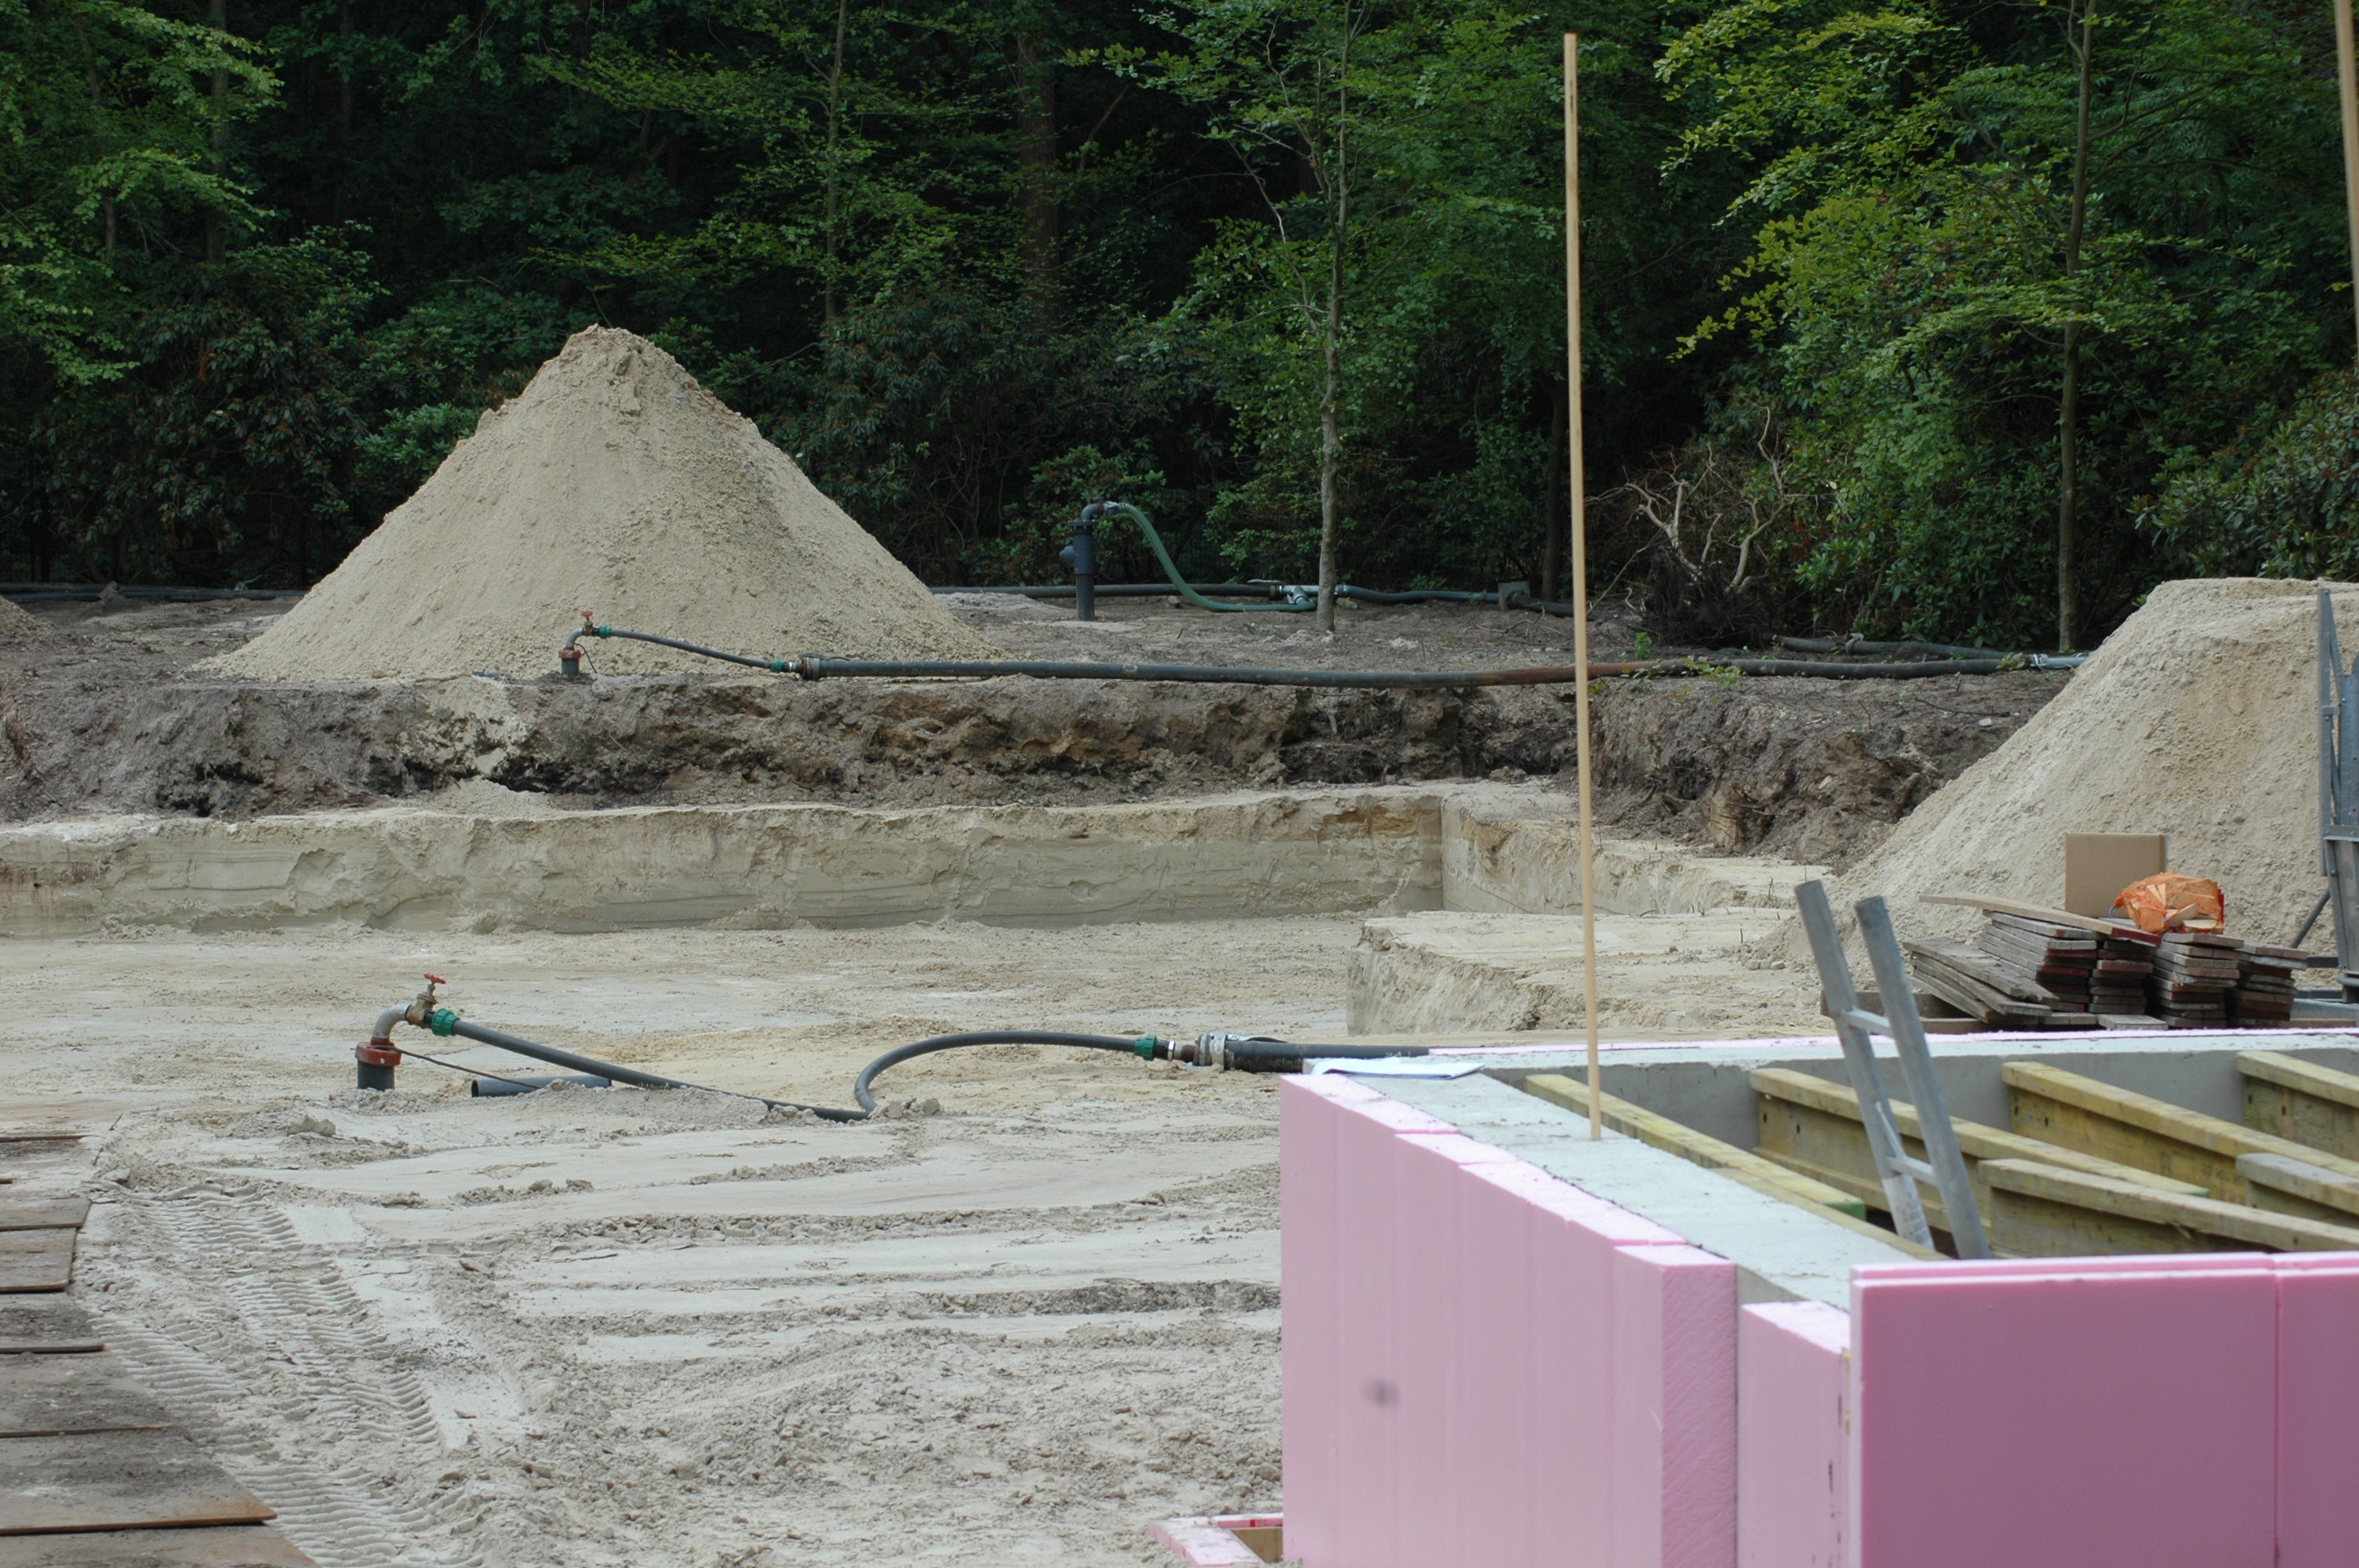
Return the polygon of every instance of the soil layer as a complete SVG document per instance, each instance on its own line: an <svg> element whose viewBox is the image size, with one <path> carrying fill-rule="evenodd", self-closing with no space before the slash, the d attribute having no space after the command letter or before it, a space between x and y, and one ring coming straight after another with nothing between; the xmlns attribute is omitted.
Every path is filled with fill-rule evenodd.
<svg viewBox="0 0 2359 1568"><path fill-rule="evenodd" d="M274 619L247 603L154 605L99 616L82 605L42 608L55 636L0 645L0 816L19 821L125 811L234 816L383 803L484 778L582 806L824 800L867 805L1080 803L1141 799L1240 786L1571 776L1574 696L1568 687L1408 694L1081 681L800 683L781 677L713 675L287 685L204 679L188 666L247 642ZM1900 816L2006 739L2065 685L2061 675L2028 673L1899 682L1770 678L1604 681L1595 704L1601 818L1614 829L1840 865L1872 849ZM952 609L1016 656L1321 667L1453 668L1570 660L1570 629L1562 620L1457 607L1346 607L1332 640L1284 613L1217 616L1147 600L1114 602L1093 624L1029 601L959 600ZM1634 652L1626 625L1599 621L1592 655L1609 660Z"/></svg>

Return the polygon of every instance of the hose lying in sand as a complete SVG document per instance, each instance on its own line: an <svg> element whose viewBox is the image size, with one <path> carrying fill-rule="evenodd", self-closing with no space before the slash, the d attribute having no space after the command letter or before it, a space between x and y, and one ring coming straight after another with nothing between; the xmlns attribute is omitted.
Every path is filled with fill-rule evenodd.
<svg viewBox="0 0 2359 1568"><path fill-rule="evenodd" d="M560 649L560 672L570 677L581 677L579 640L582 635L649 643L747 667L816 680L826 678L990 678L1008 676L1370 689L1451 689L1500 686L1572 685L1585 677L1580 665L1451 671L1308 670L1245 666L1051 661L845 660L814 656L764 660L649 633L585 622ZM2080 661L2037 654L1892 664L1742 658L1672 658L1588 665L1585 678L1751 676L1860 679L1908 679L1956 675L1989 675L2027 668L2071 668Z"/></svg>
<svg viewBox="0 0 2359 1568"><path fill-rule="evenodd" d="M1262 1073L1300 1073L1307 1059L1365 1059L1425 1055L1421 1046L1308 1044L1256 1036L1207 1033L1192 1041L1143 1036L1133 1038L1037 1031L981 1031L930 1037L889 1051L863 1068L853 1086L859 1110L816 1107L706 1087L605 1062L462 1021L451 1010L437 1007L431 988L412 1003L381 1012L370 1040L357 1048L359 1088L383 1091L395 1087L394 1070L405 1055L390 1043L393 1025L407 1022L440 1036L468 1039L603 1079L651 1089L698 1089L843 1123L866 1119L879 1110L872 1087L878 1075L914 1057L958 1048L1002 1044L1049 1045L1114 1053L1192 1065ZM511 1095L544 1084L481 1074L511 1087L490 1092ZM476 1071L418 1053L408 1054L473 1076Z"/></svg>

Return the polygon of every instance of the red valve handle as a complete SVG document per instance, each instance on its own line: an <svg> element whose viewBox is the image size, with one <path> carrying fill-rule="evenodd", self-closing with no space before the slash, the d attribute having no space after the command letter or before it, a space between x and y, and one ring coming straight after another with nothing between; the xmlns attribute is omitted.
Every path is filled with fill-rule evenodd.
<svg viewBox="0 0 2359 1568"><path fill-rule="evenodd" d="M433 985L438 986L449 983L443 977L429 973L422 976Z"/></svg>

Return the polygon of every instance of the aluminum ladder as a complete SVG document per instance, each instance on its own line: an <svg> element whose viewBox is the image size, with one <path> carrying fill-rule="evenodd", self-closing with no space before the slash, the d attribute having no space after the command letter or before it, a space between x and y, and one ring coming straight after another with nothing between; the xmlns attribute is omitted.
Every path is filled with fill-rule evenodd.
<svg viewBox="0 0 2359 1568"><path fill-rule="evenodd" d="M2359 1001L2359 672L2343 665L2330 591L2321 586L2318 590L2319 791L2321 868L2328 885L2291 944L2300 947L2326 905L2332 904L2339 983L2345 1001Z"/></svg>
<svg viewBox="0 0 2359 1568"><path fill-rule="evenodd" d="M1815 880L1797 887L1797 900L1833 1023L1860 1106L1871 1152L1898 1234L1927 1249L1934 1244L1918 1192L1919 1182L1930 1184L1940 1195L1956 1255L1962 1259L1988 1259L1992 1254L1914 1000L1912 985L1884 899L1875 896L1854 905L1885 1012L1881 1016L1862 1008L1824 886ZM1876 1035L1892 1040L1929 1159L1920 1161L1905 1152L1873 1046Z"/></svg>

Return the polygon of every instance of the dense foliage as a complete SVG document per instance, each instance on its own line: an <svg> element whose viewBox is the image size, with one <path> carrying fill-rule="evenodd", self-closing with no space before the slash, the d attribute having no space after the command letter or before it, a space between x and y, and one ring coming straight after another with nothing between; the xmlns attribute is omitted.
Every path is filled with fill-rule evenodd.
<svg viewBox="0 0 2359 1568"><path fill-rule="evenodd" d="M1707 639L1806 625L2038 644L2055 637L2059 396L2066 326L2079 340L2078 572L2085 633L2100 635L2165 575L2359 568L2359 415L2327 8L2256 0L2126 0L2094 16L2082 265L2063 265L2074 139L2073 4L1886 0L1559 0L1534 11L1475 0L478 0L466 5L288 0L0 0L0 576L300 584L323 573L576 328L604 320L661 341L932 581L1049 575L1064 519L1082 499L1117 492L1153 512L1195 573L1312 578L1325 522L1345 580L1472 586L1560 572L1565 436L1559 35L1582 32L1586 445L1601 584L1644 585L1663 624ZM1142 546L1109 535L1117 575L1151 569Z"/></svg>

